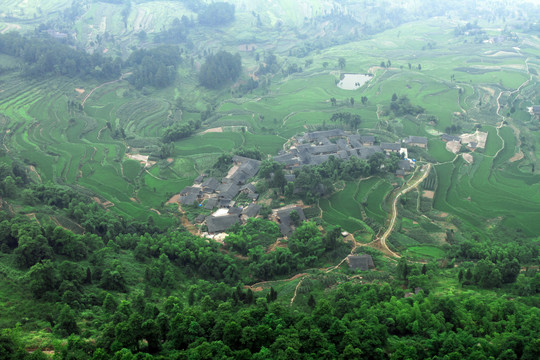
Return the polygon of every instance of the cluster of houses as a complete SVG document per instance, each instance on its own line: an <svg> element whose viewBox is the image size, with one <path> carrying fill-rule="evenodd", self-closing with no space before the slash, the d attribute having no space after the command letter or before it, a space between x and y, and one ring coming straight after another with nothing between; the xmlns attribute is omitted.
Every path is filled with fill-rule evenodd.
<svg viewBox="0 0 540 360"><path fill-rule="evenodd" d="M208 210L219 209L215 214L206 217L202 214L194 220L198 223L206 222L209 233L218 233L223 231L235 224L250 217L255 217L258 213L261 207L260 205L253 203L246 207L241 207L235 206L234 198L240 194L244 194L246 198L252 201L257 200L258 196L254 185L247 181L252 178L258 173L260 166L260 161L240 156L233 156L233 166L225 178L218 180L213 177L206 177L202 175L195 179L194 185L185 187L180 194L179 203L183 205L190 205L203 206Z"/></svg>
<svg viewBox="0 0 540 360"><path fill-rule="evenodd" d="M369 135L347 134L341 129L327 130L307 133L297 138L295 144L286 151L281 151L278 155L274 157L274 161L283 164L285 168L293 171L304 166L320 165L326 161L332 156L336 158L346 160L353 156L363 159L368 159L376 153L384 153L388 155L392 153L402 153L407 154L406 146L416 146L422 148L427 148L428 141L426 137L414 136L410 136L401 143L398 142L394 143L385 142L375 145L376 140L374 136ZM405 159L399 162L399 168L396 174L403 175L413 167L415 162Z"/></svg>
<svg viewBox="0 0 540 360"><path fill-rule="evenodd" d="M179 201L181 205L193 205L203 207L208 210L218 209L209 216L199 215L194 221L199 224L205 223L210 236L221 233L228 229L235 224L246 222L248 218L257 216L261 208L256 202L259 196L253 183L248 182L258 173L261 162L256 160L240 156L233 156L233 166L225 177L220 180L202 175L197 178L192 186L187 186L181 191ZM427 149L427 138L423 137L413 136L404 139L402 143L381 143L376 145L376 140L374 136L368 135L346 134L341 128L324 131L310 132L296 138L293 146L274 157L274 161L283 164L285 168L292 171L301 167L321 164L333 156L339 159L349 159L352 155L366 160L376 153L404 153L405 158L399 161L399 168L395 174L403 175L412 169L415 163L407 158L407 146L416 146ZM298 223L306 219L302 208L295 206L289 206L273 211L272 218L278 223L282 235L286 237L290 236ZM251 202L246 207L237 206L234 199L240 194L244 200ZM286 181L294 181L294 174L285 175ZM298 216L290 217L294 211Z"/></svg>

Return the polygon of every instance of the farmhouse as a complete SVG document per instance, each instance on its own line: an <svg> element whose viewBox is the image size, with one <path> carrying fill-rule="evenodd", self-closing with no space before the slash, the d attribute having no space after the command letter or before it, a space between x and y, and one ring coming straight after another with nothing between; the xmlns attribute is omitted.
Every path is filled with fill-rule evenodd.
<svg viewBox="0 0 540 360"><path fill-rule="evenodd" d="M183 205L192 205L199 200L201 193L201 189L197 187L186 186L180 193L180 195L179 202Z"/></svg>
<svg viewBox="0 0 540 360"><path fill-rule="evenodd" d="M238 207L231 207L230 209L229 207L228 214L238 215L242 213L242 208Z"/></svg>
<svg viewBox="0 0 540 360"><path fill-rule="evenodd" d="M257 216L261 208L261 205L257 204L251 204L243 209L242 211L242 215L241 216L243 221L247 221L248 218L255 217Z"/></svg>
<svg viewBox="0 0 540 360"><path fill-rule="evenodd" d="M244 185L240 188L240 192L246 196L253 201L257 200L257 199L259 196L259 194L257 194L255 186L253 184L249 183L249 184Z"/></svg>
<svg viewBox="0 0 540 360"><path fill-rule="evenodd" d="M380 148L387 154L389 154L393 152L397 153L400 151L401 147L399 143L387 143L385 142L380 144Z"/></svg>
<svg viewBox="0 0 540 360"><path fill-rule="evenodd" d="M247 181L258 173L260 166L260 161L239 156L234 156L233 159L234 162L237 167L234 172L222 180L225 182L230 182L239 185L245 184Z"/></svg>
<svg viewBox="0 0 540 360"><path fill-rule="evenodd" d="M360 141L363 146L373 146L375 142L375 138L376 137L367 135L368 136L360 136Z"/></svg>
<svg viewBox="0 0 540 360"><path fill-rule="evenodd" d="M528 108L530 114L534 116L539 116L540 114L540 105L533 105L533 106Z"/></svg>
<svg viewBox="0 0 540 360"><path fill-rule="evenodd" d="M228 229L233 225L239 222L240 220L238 215L225 215L223 216L208 216L206 219L206 224L208 228L208 232L211 234L222 232Z"/></svg>
<svg viewBox="0 0 540 360"><path fill-rule="evenodd" d="M237 185L233 183L227 183L225 184L221 184L217 189L218 194L219 192L219 198L221 199L225 199L232 200L240 191L240 187Z"/></svg>
<svg viewBox="0 0 540 360"><path fill-rule="evenodd" d="M371 256L366 254L362 254L364 255L349 255L347 258L348 263L349 261L349 266L351 270L356 270L367 271L371 268L375 267L373 260Z"/></svg>
<svg viewBox="0 0 540 360"><path fill-rule="evenodd" d="M405 171L403 172L407 172L411 171L411 163L408 159L398 160L398 169Z"/></svg>
<svg viewBox="0 0 540 360"><path fill-rule="evenodd" d="M306 133L303 137L303 142L310 142L321 141L330 137L334 137L345 136L344 130L340 129L330 129L332 130L319 131Z"/></svg>
<svg viewBox="0 0 540 360"><path fill-rule="evenodd" d="M375 137L370 135L361 136L356 134L347 135L340 129L335 129L331 130L307 133L302 136L298 137L298 143L287 151L282 151L272 159L277 162L284 165L286 169L294 170L306 166L319 165L326 161L332 156L344 160L354 156L366 159L378 152L383 152L380 146L374 146ZM396 149L399 149L399 144L396 144ZM332 136L332 141L328 138Z"/></svg>
<svg viewBox="0 0 540 360"><path fill-rule="evenodd" d="M409 136L408 138L404 139L404 143L410 146L415 146L423 148L427 148L428 141L426 137L414 136Z"/></svg>
<svg viewBox="0 0 540 360"><path fill-rule="evenodd" d="M218 180L213 177L209 177L211 178L207 178L201 185L202 191L206 193L214 193L221 184Z"/></svg>
<svg viewBox="0 0 540 360"><path fill-rule="evenodd" d="M293 233L293 227L295 227L295 222L290 215L294 210L299 216L299 221L302 222L306 220L306 218L302 208L298 207L289 207L287 208L283 208L277 211L276 216L279 227L281 232L283 236L288 237Z"/></svg>
<svg viewBox="0 0 540 360"><path fill-rule="evenodd" d="M208 210L212 210L213 209L217 206L218 202L218 200L215 196L214 198L210 198L205 204L204 208Z"/></svg>
<svg viewBox="0 0 540 360"><path fill-rule="evenodd" d="M356 149L358 158L367 159L374 155L376 153L382 153L383 149L379 146L368 146L357 149Z"/></svg>
<svg viewBox="0 0 540 360"><path fill-rule="evenodd" d="M195 223L200 224L203 222L204 222L206 216L203 214L199 214L194 220Z"/></svg>

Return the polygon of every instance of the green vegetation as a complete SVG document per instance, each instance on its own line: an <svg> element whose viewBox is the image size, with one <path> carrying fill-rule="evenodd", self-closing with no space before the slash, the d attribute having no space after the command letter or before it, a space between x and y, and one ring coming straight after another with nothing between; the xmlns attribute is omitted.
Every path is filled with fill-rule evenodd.
<svg viewBox="0 0 540 360"><path fill-rule="evenodd" d="M288 0L238 2L167 1L3 1L0 29L0 358L13 359L291 358L446 359L460 358L538 359L540 277L538 272L540 223L539 118L528 109L539 104L537 42L539 6L517 2L479 2L473 9L458 2L380 2ZM234 154L262 160L262 168L254 181L262 216L231 227L223 243L197 236L206 227L192 224L198 216L211 213L203 207L167 205L168 200L203 174L220 178L229 172ZM375 144L399 142L410 135L427 137L427 148L406 146L416 166L398 176L400 154L341 159L334 155L317 166L289 169L270 160L295 145L298 134L335 128L375 137ZM290 216L297 230L284 239L271 209L292 204L303 207L309 221L302 224L296 211ZM468 143L452 154L441 134L472 134L478 131L488 133L486 148ZM377 271L350 270L346 259L349 254L371 254ZM336 86L346 73L373 75L368 83L353 91ZM380 238L391 227L385 246ZM251 202L244 193L239 206ZM324 145L339 145L332 137Z"/></svg>

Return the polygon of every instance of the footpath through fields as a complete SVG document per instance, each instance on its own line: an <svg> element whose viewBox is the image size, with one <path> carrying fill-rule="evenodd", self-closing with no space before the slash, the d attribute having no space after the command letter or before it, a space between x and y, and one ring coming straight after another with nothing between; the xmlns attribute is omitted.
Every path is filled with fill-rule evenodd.
<svg viewBox="0 0 540 360"><path fill-rule="evenodd" d="M369 244L374 247L378 248L388 255L393 257L400 258L400 255L390 250L386 242L389 235L390 235L394 228L397 217L397 203L400 197L408 192L413 189L419 186L422 182L428 175L431 169L431 165L429 162L427 165L416 169L423 173L418 177L416 173L412 176L402 189L397 192L393 199L388 221L387 220L388 225L386 230L381 237L377 236L373 242Z"/></svg>

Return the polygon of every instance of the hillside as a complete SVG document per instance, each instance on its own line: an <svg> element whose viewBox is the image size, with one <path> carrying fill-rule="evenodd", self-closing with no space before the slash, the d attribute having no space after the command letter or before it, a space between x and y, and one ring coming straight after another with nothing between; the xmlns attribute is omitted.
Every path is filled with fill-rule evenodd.
<svg viewBox="0 0 540 360"><path fill-rule="evenodd" d="M538 77L540 48L536 19L540 9L532 5L492 1L470 6L456 0L443 4L424 1L226 1L26 1L5 1L0 14L0 282L1 329L0 358L260 358L507 358L534 359L538 357L539 239L540 178L537 168L539 153ZM350 267L363 255L369 255L375 266Z"/></svg>

